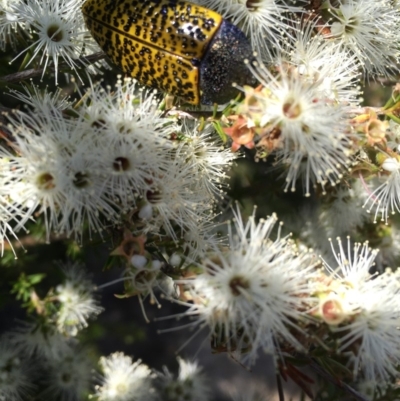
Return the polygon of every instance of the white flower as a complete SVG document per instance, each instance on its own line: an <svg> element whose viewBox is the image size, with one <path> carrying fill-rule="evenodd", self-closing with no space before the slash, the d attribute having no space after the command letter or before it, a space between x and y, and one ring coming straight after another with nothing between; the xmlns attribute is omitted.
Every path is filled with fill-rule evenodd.
<svg viewBox="0 0 400 401"><path fill-rule="evenodd" d="M34 322L30 323L25 323L9 332L9 336L11 344L18 349L22 351L20 352L28 357L36 356L48 359L58 358L62 355L68 352L68 351L74 343L74 339L68 338L61 334L53 324L46 324L42 322Z"/></svg>
<svg viewBox="0 0 400 401"><path fill-rule="evenodd" d="M339 251L337 254L331 241L331 247L337 266L333 267L329 265L324 261L324 264L330 274L337 279L345 279L346 282L354 288L358 287L361 283L370 278L369 270L373 264L378 252L377 250L371 250L366 242L365 244L355 243L352 248L350 238L347 239L347 249L344 249L341 241L339 237L338 240Z"/></svg>
<svg viewBox="0 0 400 401"><path fill-rule="evenodd" d="M101 173L102 161L97 158L92 154L88 154L89 150L87 142L85 147L83 142L81 148L73 154L66 161L65 171L67 175L64 180L63 190L65 198L64 203L60 205L62 212L62 216L59 220L58 229L61 233L65 233L69 236L73 235L76 239L80 240L83 233L84 223L88 223L89 238L93 231L100 233L104 228L107 220L112 223L119 221L119 217L115 205L109 197L105 187L104 177Z"/></svg>
<svg viewBox="0 0 400 401"><path fill-rule="evenodd" d="M23 86L25 93L10 89L10 95L21 101L26 105L30 106L39 112L43 111L44 112L54 109L59 110L64 110L68 108L71 104L67 95L58 87L54 93L48 92L47 87L43 90L37 86L32 84L29 86Z"/></svg>
<svg viewBox="0 0 400 401"><path fill-rule="evenodd" d="M312 83L318 82L318 86L316 90L320 91L323 98L338 102L349 103L358 105L361 99L361 89L359 85L360 77L360 67L359 62L356 56L342 49L337 43L324 39L322 35L315 35L317 22L308 20L302 22L293 39L285 41L286 46L283 47L281 57L289 63L302 77L302 79Z"/></svg>
<svg viewBox="0 0 400 401"><path fill-rule="evenodd" d="M398 271L396 278L388 269L385 273L367 282L360 291L358 300L360 311L355 317L353 321L335 330L344 334L341 338L339 351L346 352L354 343L357 350L352 357L354 376L361 370L365 379L378 383L390 380L392 376L398 376L397 368L400 364L400 346L398 322L400 318L399 289Z"/></svg>
<svg viewBox="0 0 400 401"><path fill-rule="evenodd" d="M292 27L290 23L293 18L289 13L296 13L304 11L301 6L289 5L288 2L283 4L275 0L256 0L252 1L240 0L222 0L217 2L214 0L198 0L197 2L205 7L213 9L219 13L233 24L239 27L248 37L253 48L261 57L266 57L271 60L273 51L281 46L282 35L288 35Z"/></svg>
<svg viewBox="0 0 400 401"><path fill-rule="evenodd" d="M5 51L8 43L15 49L17 41L17 33L24 32L21 28L21 20L16 6L21 0L2 0L0 3L0 50Z"/></svg>
<svg viewBox="0 0 400 401"><path fill-rule="evenodd" d="M278 130L281 143L276 152L278 162L288 166L285 189L289 188L294 191L297 177L302 176L305 195L309 197L311 184L321 184L323 191L328 183L334 185L341 179L343 169L347 168L351 151L350 129L348 107L331 101L323 96L320 87L320 81L311 82L306 78L296 73L284 72L278 77L274 77L265 66L255 64L249 67L255 76L265 87L262 91L252 93L253 98L257 101L255 106L249 105L245 111L251 118L253 114L259 119L258 123L267 136L271 131ZM249 90L244 88L245 92Z"/></svg>
<svg viewBox="0 0 400 401"><path fill-rule="evenodd" d="M329 304L322 299L326 307L321 311L326 313L324 320L331 325L331 330L335 332L339 345L338 351L342 352L350 358L355 378L361 369L365 380L379 382L389 380L391 375L397 376L396 366L400 364L400 345L398 323L400 316L400 303L398 299L400 269L395 273L388 269L382 275L372 276L369 271L374 262L377 252L370 249L367 244L355 244L353 250L349 238L346 251L339 240L339 252L335 257L339 267L335 268L324 263L332 279L328 287L334 296ZM340 319L335 321L334 317L341 314ZM334 254L336 249L332 247Z"/></svg>
<svg viewBox="0 0 400 401"><path fill-rule="evenodd" d="M228 351L248 351L244 358L251 363L255 361L260 347L266 352L276 356L280 355L280 341L284 341L300 349L302 344L296 339L296 334L302 331L300 323L303 319L310 300L308 296L308 281L312 274L313 264L309 255L304 253L299 254L287 238L278 238L274 241L269 238L277 220L276 215L256 223L254 214L246 224L236 212L234 226L228 225L229 248L215 248L197 265L203 271L194 278L179 281L186 286L194 304L188 304L189 310L184 314L198 318L192 325L200 327L209 326L212 338L212 344L217 350L222 347Z"/></svg>
<svg viewBox="0 0 400 401"><path fill-rule="evenodd" d="M103 310L98 305L93 293L94 289L93 283L87 278L82 265L76 263L63 266L63 270L66 278L64 283L56 287L55 292L60 305L56 318L57 326L59 331L70 336L75 336L80 330L88 325L87 320L97 315Z"/></svg>
<svg viewBox="0 0 400 401"><path fill-rule="evenodd" d="M13 202L21 208L25 208L25 218L21 221L22 225L38 211L44 213L48 239L51 229L57 228L60 206L65 202L64 183L66 176L65 160L62 153L58 152L57 143L53 138L56 132L61 136L68 136L68 124L59 116L48 114L44 116L40 113L30 116L18 112L16 119L12 121L12 131L16 141L14 145L18 153L17 157L9 154L1 148L0 153L3 158L0 173L3 190L7 192Z"/></svg>
<svg viewBox="0 0 400 401"><path fill-rule="evenodd" d="M362 226L370 220L367 211L362 207L364 195L363 190L359 181L355 181L350 189L347 185L338 186L335 192L332 191L326 203L322 203L319 218L320 224L325 227L328 234L326 237L335 237L348 234L355 229Z"/></svg>
<svg viewBox="0 0 400 401"><path fill-rule="evenodd" d="M164 366L163 372L158 374L158 377L162 401L208 401L210 398L210 388L207 379L202 370L196 362L192 362L179 358L177 358L179 365L179 373L177 378Z"/></svg>
<svg viewBox="0 0 400 401"><path fill-rule="evenodd" d="M74 70L79 66L77 59L87 51L92 52L98 47L88 32L83 30L84 26L83 17L80 11L80 1L66 0L32 0L28 3L21 2L17 4L19 18L24 22L25 29L31 32L31 36L37 39L25 49L21 54L26 52L32 48L33 53L32 60L37 57L40 57L39 63L44 65L43 75L52 59L55 71L55 80L57 85L58 79L59 60L61 57L69 67Z"/></svg>
<svg viewBox="0 0 400 401"><path fill-rule="evenodd" d="M23 209L9 199L7 192L7 185L2 185L0 180L1 192L5 192L0 194L0 256L3 256L5 243L8 243L15 255L15 252L12 243L12 239L19 240L15 232L18 230L29 217L24 213ZM2 156L0 150L0 157ZM1 170L0 173L1 176Z"/></svg>
<svg viewBox="0 0 400 401"><path fill-rule="evenodd" d="M104 179L101 174L100 166L102 161L95 158L96 152L89 153L90 142L83 135L80 122L65 120L60 111L49 106L31 115L20 113L12 122L14 135L16 139L15 149L19 156L9 157L2 167L2 179L11 197L27 210L27 218L37 211L44 214L48 239L52 230L65 232L69 235L73 234L78 238L82 235L83 223L88 222L89 233L93 230L98 231L103 228L104 215L108 220L117 219L115 210L112 203L105 192Z"/></svg>
<svg viewBox="0 0 400 401"><path fill-rule="evenodd" d="M224 149L223 144L211 124L208 124L200 130L200 127L196 127L185 119L182 131L183 137L176 150L176 158L183 158L186 163L193 166L193 173L195 174L196 186L199 185L205 187L209 194L218 198L224 197L227 178L227 172L230 168L233 160L237 157L237 153L233 153L228 149Z"/></svg>
<svg viewBox="0 0 400 401"><path fill-rule="evenodd" d="M85 94L86 99L85 106L80 111L86 122L86 132L93 139L93 131L99 132L101 136L105 135L108 136L110 141L116 141L133 140L141 143L154 142L158 145L168 146L168 142L164 139L177 131L177 126L173 119L164 117L162 110L159 109L159 103L155 98L155 91L150 91L139 85L137 81L131 78L119 79L114 87L107 86L105 90L99 83L91 85L90 89ZM156 161L156 156L151 161Z"/></svg>
<svg viewBox="0 0 400 401"><path fill-rule="evenodd" d="M98 149L98 154L95 159L102 162L99 167L104 177L104 193L113 201L117 203L121 203L121 209L131 210L132 206L136 204L136 198L145 195L146 191L154 189L153 181L154 173L162 164L160 152L160 147L158 147L149 139L143 142L139 139L132 138L123 139L119 141L112 141L105 135L101 144Z"/></svg>
<svg viewBox="0 0 400 401"><path fill-rule="evenodd" d="M374 221L376 223L378 214L381 214L381 221L383 221L387 224L389 213L395 214L395 211L400 212L400 163L398 159L393 157L389 157L383 162L382 167L387 173L381 176L381 180L385 181L377 186L369 195L363 206L363 207L367 207L367 211L370 212L375 208Z"/></svg>
<svg viewBox="0 0 400 401"><path fill-rule="evenodd" d="M104 219L115 223L119 218L116 206L107 191L104 175L104 161L98 157L98 153L83 127L82 119L68 120L50 103L33 114L18 113L16 118L12 121L12 130L16 139L15 148L18 156L8 157L2 168L3 182L14 201L26 208L28 217L37 212L44 214L48 239L52 230L81 238L84 227L84 223L88 223L89 236L94 231L101 231L104 227Z"/></svg>
<svg viewBox="0 0 400 401"><path fill-rule="evenodd" d="M35 97L17 95L36 108L35 113L27 114L17 112L15 117L10 117L12 134L16 137L15 149L17 156L5 154L0 177L5 192L11 195L16 206L27 209L27 215L21 222L21 226L35 211L44 215L48 239L52 230L81 239L85 226L90 234L103 230L106 224L114 224L120 221L120 214L135 209L137 201L163 189L168 197L168 206L172 212L163 214L163 206L157 205L157 214L161 208L164 222L169 227L171 218L179 221L173 224L194 226L203 212L198 213L199 207L212 199L203 185L199 194L193 190L198 183L191 177L194 171L191 165L177 164L170 152L172 146L169 137L178 130L174 119L162 117L153 93L141 90L133 79L118 83L114 92L110 88L103 90L97 85L92 85L76 119L66 118L58 108L66 106L64 102L58 103L57 97L45 96L45 103L38 107ZM191 195L193 200L179 202L172 192L177 191ZM154 207L144 214L150 220L153 215ZM171 170L172 183L166 182ZM186 214L185 209L190 202L191 209ZM190 215L192 221L184 218ZM156 233L161 225L157 223Z"/></svg>
<svg viewBox="0 0 400 401"><path fill-rule="evenodd" d="M125 355L117 352L107 357L101 357L99 362L101 366L103 373L102 385L96 387L96 396L99 401L130 401L134 399L136 401L150 401L155 398L155 393L152 384L152 374L150 370L146 365L142 364L140 360L133 362L131 357Z"/></svg>
<svg viewBox="0 0 400 401"><path fill-rule="evenodd" d="M157 233L157 226L162 227L169 236L176 240L188 232L198 232L198 228L203 222L208 221L213 214L212 205L212 197L204 187L199 184L192 166L177 158L175 160L171 160L167 171L154 179L156 189L146 193L145 203L152 206L152 217L144 230Z"/></svg>
<svg viewBox="0 0 400 401"><path fill-rule="evenodd" d="M168 170L169 163L168 150L170 145L166 138L177 129L173 119L162 117L158 102L154 98L154 93L146 90L139 86L135 80L126 79L123 81L119 80L114 88L108 87L104 89L99 85L92 85L90 89L86 94L87 100L84 107L80 109L82 134L92 145L91 157L99 163L99 171L104 186L103 190L107 195L112 203L118 203L123 211L135 208L137 198L145 196L146 192L156 189L154 178Z"/></svg>
<svg viewBox="0 0 400 401"><path fill-rule="evenodd" d="M86 396L89 390L92 374L92 367L88 353L81 350L72 348L63 353L56 358L47 359L44 364L46 376L44 382L45 388L43 392L47 399L55 399L65 401L79 400Z"/></svg>
<svg viewBox="0 0 400 401"><path fill-rule="evenodd" d="M29 398L29 394L34 388L30 375L29 362L23 359L19 353L19 350L14 347L7 337L3 336L0 340L0 401L18 401Z"/></svg>
<svg viewBox="0 0 400 401"><path fill-rule="evenodd" d="M201 255L204 256L205 252L212 249L217 244L221 244L221 238L218 237L217 230L218 225L216 221L217 214L215 216L211 213L203 216L202 220L198 220L196 227L192 226L189 230L186 231L182 239L182 250L185 257L186 263L190 263L193 261L197 261Z"/></svg>
<svg viewBox="0 0 400 401"><path fill-rule="evenodd" d="M398 10L392 6L390 0L378 0L374 1L366 0L348 0L341 1L337 7L332 7L331 2L329 9L332 16L331 29L331 34L328 36L339 43L342 48L348 50L357 57L365 72L372 74L388 75L390 71L395 71L394 65L398 56L399 48L397 34L400 22L400 14Z"/></svg>

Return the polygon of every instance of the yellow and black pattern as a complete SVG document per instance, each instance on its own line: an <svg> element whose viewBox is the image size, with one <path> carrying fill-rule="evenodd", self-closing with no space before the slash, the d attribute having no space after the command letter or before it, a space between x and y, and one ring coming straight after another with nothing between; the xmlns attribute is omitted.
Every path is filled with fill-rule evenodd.
<svg viewBox="0 0 400 401"><path fill-rule="evenodd" d="M177 0L87 0L82 7L87 26L97 42L110 58L117 65L126 73L134 77L144 84L161 89L171 94L184 98L189 102L195 104L200 104L199 83L199 73L198 68L210 42L221 24L223 18L219 14L197 5Z"/></svg>

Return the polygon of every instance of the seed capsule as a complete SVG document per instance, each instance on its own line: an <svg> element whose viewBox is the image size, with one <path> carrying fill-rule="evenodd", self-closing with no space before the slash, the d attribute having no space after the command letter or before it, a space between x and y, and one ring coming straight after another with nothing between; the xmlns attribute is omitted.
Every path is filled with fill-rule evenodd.
<svg viewBox="0 0 400 401"><path fill-rule="evenodd" d="M192 104L226 103L237 95L238 90L231 86L234 82L241 85L255 85L255 79L245 65L243 60L253 58L250 44L243 32L234 25L223 19L222 15L198 5L178 0L87 0L81 8L88 28L97 42L114 63L126 73L146 85L160 89L168 93L182 98Z"/></svg>

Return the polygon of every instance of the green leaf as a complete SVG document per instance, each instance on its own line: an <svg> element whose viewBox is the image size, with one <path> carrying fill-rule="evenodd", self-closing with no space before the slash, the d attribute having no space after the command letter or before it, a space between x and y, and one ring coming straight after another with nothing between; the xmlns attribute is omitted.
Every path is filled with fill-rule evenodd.
<svg viewBox="0 0 400 401"><path fill-rule="evenodd" d="M217 132L224 144L227 142L227 136L225 132L223 130L221 123L218 121L213 121L213 123L212 123L214 128Z"/></svg>
<svg viewBox="0 0 400 401"><path fill-rule="evenodd" d="M34 286L42 281L46 275L44 274L37 274L27 275L22 272L18 279L18 281L13 284L12 288L11 293L16 294L16 300L22 300L25 304L29 300Z"/></svg>

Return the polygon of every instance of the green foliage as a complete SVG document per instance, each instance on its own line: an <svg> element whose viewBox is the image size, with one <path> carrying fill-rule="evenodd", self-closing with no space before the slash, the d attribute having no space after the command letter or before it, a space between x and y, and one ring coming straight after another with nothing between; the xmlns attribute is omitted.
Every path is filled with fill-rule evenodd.
<svg viewBox="0 0 400 401"><path fill-rule="evenodd" d="M11 294L15 294L17 300L23 301L22 305L30 310L34 309L33 308L32 301L32 294L34 291L34 286L40 283L46 276L45 274L36 274L26 275L25 273L21 273L18 279L12 286Z"/></svg>

